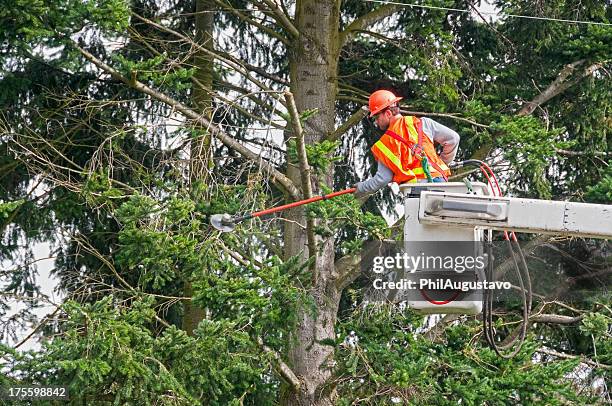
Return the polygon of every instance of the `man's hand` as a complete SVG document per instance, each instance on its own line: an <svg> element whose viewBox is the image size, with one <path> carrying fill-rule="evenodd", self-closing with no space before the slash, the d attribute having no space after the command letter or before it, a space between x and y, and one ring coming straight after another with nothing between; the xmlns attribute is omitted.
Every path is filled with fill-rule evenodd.
<svg viewBox="0 0 612 406"><path fill-rule="evenodd" d="M359 187L359 183L355 184L352 186L357 189L356 190L353 194L354 194L355 199L364 200L370 195L370 194L366 192L360 191Z"/></svg>

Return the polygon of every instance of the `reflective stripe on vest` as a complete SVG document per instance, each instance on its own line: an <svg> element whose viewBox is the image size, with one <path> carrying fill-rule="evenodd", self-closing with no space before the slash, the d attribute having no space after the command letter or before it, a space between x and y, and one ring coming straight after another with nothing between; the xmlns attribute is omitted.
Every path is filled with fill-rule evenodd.
<svg viewBox="0 0 612 406"><path fill-rule="evenodd" d="M403 120L406 122L408 131L412 139L413 143L417 144L417 145L421 144L420 140L419 139L419 135L417 130L414 125L413 121L410 116L409 119ZM423 145L420 145L421 150L422 149Z"/></svg>
<svg viewBox="0 0 612 406"><path fill-rule="evenodd" d="M399 159L397 155L393 154L383 142L380 139L375 145L384 153L386 157L392 161L398 168L401 171L405 174L407 174L403 168ZM428 164L429 171L432 177L444 177L444 174L442 173L429 161ZM416 175L425 175L425 172L422 166L418 166L409 169L407 169ZM415 155L418 159L420 165L421 156L425 154L424 149L419 145L420 152ZM449 169L445 163L442 160L439 165L438 165L442 171Z"/></svg>
<svg viewBox="0 0 612 406"><path fill-rule="evenodd" d="M399 158L389 150L387 146L380 140L375 143L375 145L396 167L400 171L407 176L411 176L416 178L416 174L415 171L408 169L407 171L403 169L402 165ZM423 173L422 168L421 169L421 173ZM420 168L415 168L418 169Z"/></svg>

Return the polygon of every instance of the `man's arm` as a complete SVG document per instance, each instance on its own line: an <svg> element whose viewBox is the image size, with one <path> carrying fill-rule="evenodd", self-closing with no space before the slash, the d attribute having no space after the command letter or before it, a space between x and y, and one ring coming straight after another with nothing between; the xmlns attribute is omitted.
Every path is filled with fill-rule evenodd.
<svg viewBox="0 0 612 406"><path fill-rule="evenodd" d="M374 193L380 189L385 186L393 180L393 172L385 165L378 160L378 166L376 174L372 177L362 182L359 182L356 186L357 188L356 195L361 196L369 195Z"/></svg>
<svg viewBox="0 0 612 406"><path fill-rule="evenodd" d="M442 152L439 157L447 164L453 161L457 153L460 138L457 132L433 120L423 116L421 119L423 131L428 135L433 142L442 145Z"/></svg>

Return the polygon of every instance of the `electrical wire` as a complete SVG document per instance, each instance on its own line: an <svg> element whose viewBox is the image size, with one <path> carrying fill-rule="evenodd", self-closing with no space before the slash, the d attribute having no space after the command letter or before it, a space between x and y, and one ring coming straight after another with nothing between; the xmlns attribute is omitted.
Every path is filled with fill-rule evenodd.
<svg viewBox="0 0 612 406"><path fill-rule="evenodd" d="M483 301L483 331L488 345L495 351L498 356L508 359L514 357L521 349L526 337L533 297L530 275L524 254L519 244L515 233L504 231L504 238L508 244L508 248L512 256L518 279L523 307L521 324L518 336L510 337L506 338L507 342L499 344L495 341L495 331L493 321L493 295L491 291L485 290ZM496 176L491 167L483 161L473 159L456 163L453 167L458 168L467 165L471 165L478 166L486 178L494 196L502 197L503 195ZM491 281L494 277L493 272L492 238L490 236L487 246L488 263L486 275L486 279ZM504 353L511 348L514 348L508 353ZM516 245L516 253L512 244Z"/></svg>
<svg viewBox="0 0 612 406"><path fill-rule="evenodd" d="M612 26L612 23L606 23L590 21L580 20L563 19L550 17L544 17L510 14L502 14L494 12L486 12L480 11L480 14L499 16L505 17L529 19L547 21L561 22L579 24L606 26ZM444 7L410 3L402 3L390 1L378 0L363 0L366 2L394 5L399 5L414 8L419 8L439 10L450 11L464 13L470 13L471 10Z"/></svg>

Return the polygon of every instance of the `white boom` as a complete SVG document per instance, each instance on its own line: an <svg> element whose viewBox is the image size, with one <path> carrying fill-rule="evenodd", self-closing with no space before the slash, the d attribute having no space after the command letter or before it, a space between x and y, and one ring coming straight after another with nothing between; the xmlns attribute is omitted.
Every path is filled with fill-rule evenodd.
<svg viewBox="0 0 612 406"><path fill-rule="evenodd" d="M484 230L501 230L608 239L612 237L612 205L592 204L506 197L492 197L486 184L478 182L469 186L460 182L447 183L422 183L400 185L400 191L404 194L405 212L404 239L406 252L417 256L422 254L422 241L482 241ZM409 306L425 313L451 313L478 314L482 309L482 296L478 296L478 292L472 292L473 296L465 300L451 302L441 305L426 300L408 301ZM444 244L434 244L442 255L445 249ZM482 280L483 275L477 277Z"/></svg>
<svg viewBox="0 0 612 406"><path fill-rule="evenodd" d="M419 209L419 220L426 224L447 224L477 226L497 230L510 230L529 233L543 233L581 237L604 238L612 238L612 205L593 204L519 198L485 197L455 193L429 191L421 194Z"/></svg>
<svg viewBox="0 0 612 406"><path fill-rule="evenodd" d="M402 187L407 196L406 209L414 211L416 202L408 202L416 197L415 192L419 195L418 213L406 213L407 217L417 215L420 223L424 224L466 227L477 227L496 230L510 230L519 232L538 233L607 239L612 237L612 205L582 203L506 197L493 197L488 195L486 185L479 183L473 184L473 193L457 193L458 189L467 192L467 187L462 183L430 183Z"/></svg>

